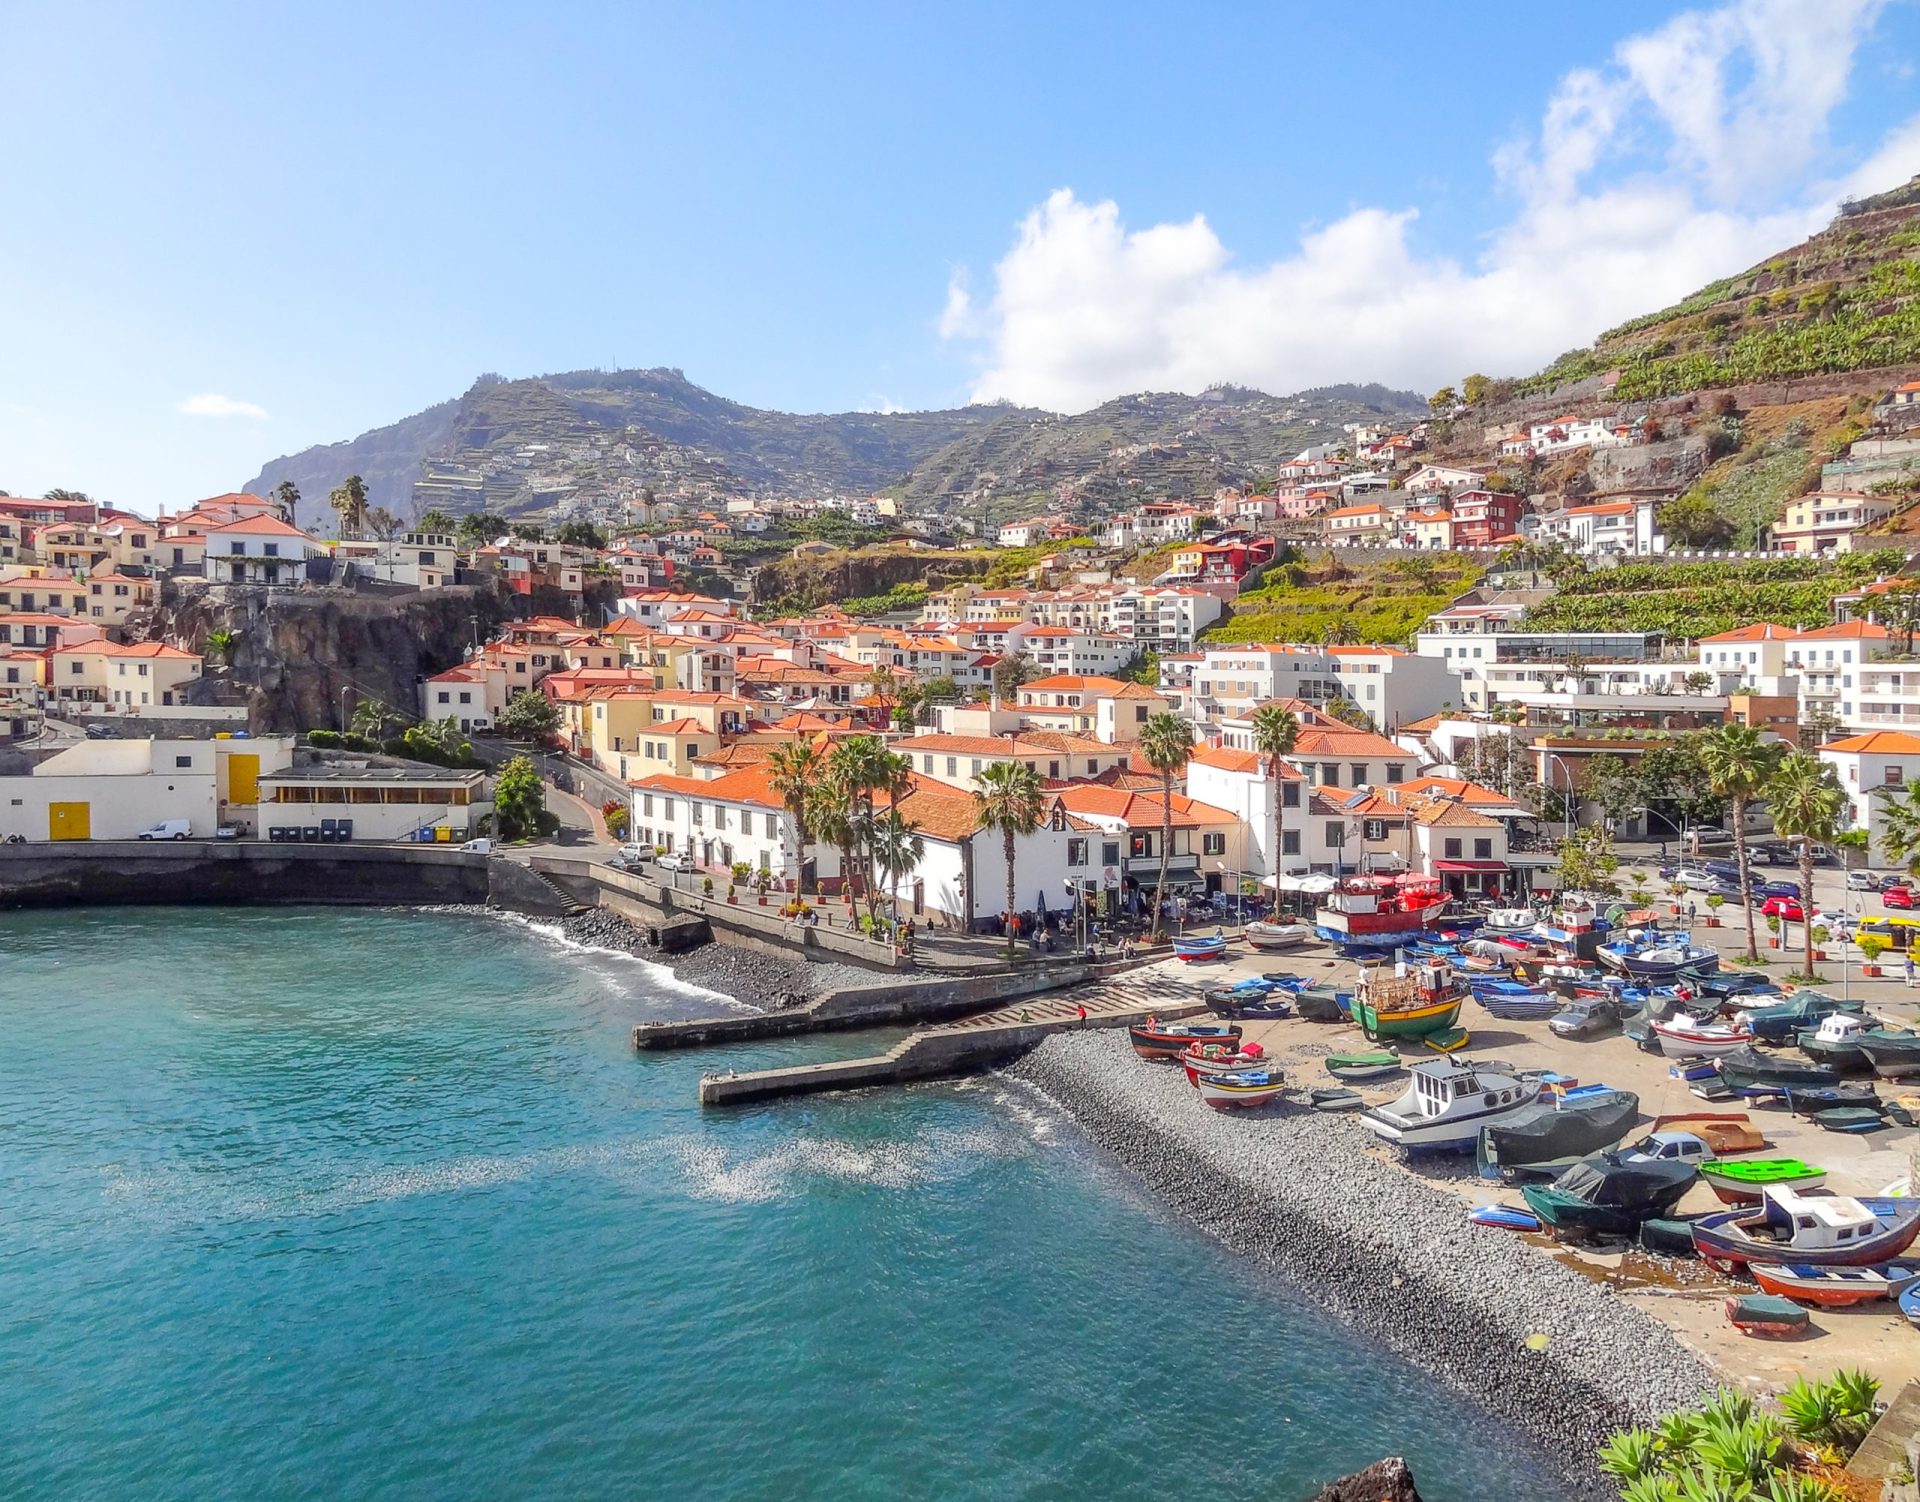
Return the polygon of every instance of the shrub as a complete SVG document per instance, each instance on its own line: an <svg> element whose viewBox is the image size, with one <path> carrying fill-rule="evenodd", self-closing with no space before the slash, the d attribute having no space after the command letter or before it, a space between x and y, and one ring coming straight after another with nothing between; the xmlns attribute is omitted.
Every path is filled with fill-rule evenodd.
<svg viewBox="0 0 1920 1502"><path fill-rule="evenodd" d="M307 732L306 739L310 746L326 749L336 749L342 747L343 737L339 732L325 729L315 729Z"/></svg>
<svg viewBox="0 0 1920 1502"><path fill-rule="evenodd" d="M606 813L605 820L610 835L617 840L623 840L627 835L630 824L630 811L624 807L616 806Z"/></svg>
<svg viewBox="0 0 1920 1502"><path fill-rule="evenodd" d="M1857 944L1864 962L1869 965L1875 964L1888 947L1888 941L1878 934L1869 933L1858 936Z"/></svg>

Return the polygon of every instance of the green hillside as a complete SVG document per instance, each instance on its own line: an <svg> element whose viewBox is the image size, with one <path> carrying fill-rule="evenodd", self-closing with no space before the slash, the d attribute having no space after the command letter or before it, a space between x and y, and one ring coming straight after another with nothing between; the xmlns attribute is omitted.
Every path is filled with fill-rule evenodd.
<svg viewBox="0 0 1920 1502"><path fill-rule="evenodd" d="M1377 564L1343 565L1325 556L1316 563L1284 563L1270 570L1257 588L1241 593L1225 616L1201 635L1211 644L1291 642L1312 643L1333 640L1386 644L1406 644L1423 621L1476 582L1483 565L1471 558L1428 552Z"/></svg>
<svg viewBox="0 0 1920 1502"><path fill-rule="evenodd" d="M1731 562L1625 564L1569 575L1555 595L1527 612L1527 626L1540 630L1661 632L1674 639L1696 639L1761 621L1804 629L1830 623L1832 597L1902 569L1906 554L1894 549L1832 557Z"/></svg>
<svg viewBox="0 0 1920 1502"><path fill-rule="evenodd" d="M1631 320L1603 333L1590 348L1571 351L1533 378L1495 384L1492 397L1529 394L1617 369L1621 375L1614 395L1623 400L1647 399L1724 386L1920 362L1920 184L1918 178L1893 191L1845 205L1830 226L1803 243L1735 276L1715 282L1670 307Z"/></svg>

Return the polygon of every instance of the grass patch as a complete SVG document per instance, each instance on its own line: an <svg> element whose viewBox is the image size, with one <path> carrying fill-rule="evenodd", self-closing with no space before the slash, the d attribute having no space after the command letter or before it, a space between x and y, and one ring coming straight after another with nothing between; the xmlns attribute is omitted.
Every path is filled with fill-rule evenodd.
<svg viewBox="0 0 1920 1502"><path fill-rule="evenodd" d="M1260 587L1241 594L1223 618L1201 634L1204 641L1215 644L1294 642L1319 642L1349 632L1353 641L1383 644L1407 643L1425 620L1477 581L1481 566L1472 560L1440 555L1417 555L1384 563L1348 567L1323 558L1318 564L1288 563L1274 568Z"/></svg>

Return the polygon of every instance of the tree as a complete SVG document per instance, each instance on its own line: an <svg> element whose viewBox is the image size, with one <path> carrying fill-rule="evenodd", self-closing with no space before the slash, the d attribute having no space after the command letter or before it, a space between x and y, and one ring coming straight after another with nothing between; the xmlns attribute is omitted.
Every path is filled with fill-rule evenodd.
<svg viewBox="0 0 1920 1502"><path fill-rule="evenodd" d="M83 491L57 487L45 492L44 499L68 503L83 504L91 503L92 497Z"/></svg>
<svg viewBox="0 0 1920 1502"><path fill-rule="evenodd" d="M458 523L456 534L463 543L473 546L489 544L506 532L508 526L502 519L482 511L469 513L461 517Z"/></svg>
<svg viewBox="0 0 1920 1502"><path fill-rule="evenodd" d="M1598 754L1588 757L1579 774L1579 793L1583 801L1598 805L1609 829L1642 809L1646 805L1645 789L1637 767L1619 755Z"/></svg>
<svg viewBox="0 0 1920 1502"><path fill-rule="evenodd" d="M801 738L777 744L770 749L765 762L772 791L782 799L784 809L795 828L798 886L804 896L817 884L807 881L807 850L811 837L808 819L810 789L821 774L825 757L818 745Z"/></svg>
<svg viewBox="0 0 1920 1502"><path fill-rule="evenodd" d="M1300 726L1296 716L1280 705L1271 703L1262 706L1253 715L1251 723L1254 750L1266 759L1272 802L1272 871L1276 904L1279 896L1279 879L1283 871L1284 831L1283 802L1283 771L1286 766L1285 759L1295 752Z"/></svg>
<svg viewBox="0 0 1920 1502"><path fill-rule="evenodd" d="M1561 891L1583 891L1593 893L1611 893L1617 890L1612 878L1619 865L1608 830L1595 826L1577 831L1561 843L1557 881Z"/></svg>
<svg viewBox="0 0 1920 1502"><path fill-rule="evenodd" d="M1900 655L1909 656L1913 651L1916 629L1920 629L1920 581L1902 581L1894 583L1872 603L1872 614L1876 621L1898 637Z"/></svg>
<svg viewBox="0 0 1920 1502"><path fill-rule="evenodd" d="M292 479L283 479L271 491L272 498L285 507L288 521L297 525L298 513L298 506L302 498L297 484Z"/></svg>
<svg viewBox="0 0 1920 1502"><path fill-rule="evenodd" d="M449 513L437 507L422 512L416 522L416 530L425 535L448 536L455 535L460 523Z"/></svg>
<svg viewBox="0 0 1920 1502"><path fill-rule="evenodd" d="M1006 703L1014 699L1020 686L1031 680L1033 673L1032 661L1023 653L1015 652L1001 657L994 665L991 676L994 693L1001 703Z"/></svg>
<svg viewBox="0 0 1920 1502"><path fill-rule="evenodd" d="M1345 724L1361 729L1371 730L1373 726L1371 718L1366 711L1351 700L1342 695L1331 700L1325 707L1325 712L1331 717Z"/></svg>
<svg viewBox="0 0 1920 1502"><path fill-rule="evenodd" d="M559 705L535 688L518 691L503 708L495 727L504 735L515 738L542 739L557 731L563 719Z"/></svg>
<svg viewBox="0 0 1920 1502"><path fill-rule="evenodd" d="M357 701L349 726L349 733L376 742L385 741L400 723L400 717L394 709L377 698L366 696Z"/></svg>
<svg viewBox="0 0 1920 1502"><path fill-rule="evenodd" d="M239 634L228 628L216 628L208 632L204 645L206 652L218 657L224 662L230 664L239 639Z"/></svg>
<svg viewBox="0 0 1920 1502"><path fill-rule="evenodd" d="M990 764L972 778L976 830L1001 835L1005 868L1005 923L1009 959L1017 953L1015 864L1017 840L1037 832L1046 814L1046 797L1037 773L1023 763L1001 761Z"/></svg>
<svg viewBox="0 0 1920 1502"><path fill-rule="evenodd" d="M1460 396L1467 406L1477 406L1486 398L1491 382L1484 374L1468 374L1461 383Z"/></svg>
<svg viewBox="0 0 1920 1502"><path fill-rule="evenodd" d="M1759 731L1751 726L1728 723L1700 738L1699 743L1705 773L1714 792L1728 800L1736 863L1746 924L1749 963L1759 962L1752 899L1751 871L1744 824L1747 806L1764 791L1781 757L1777 746L1763 740ZM1811 903L1811 886L1803 889Z"/></svg>
<svg viewBox="0 0 1920 1502"><path fill-rule="evenodd" d="M514 522L508 529L511 536L520 540L535 543L547 542L546 530L540 524L529 522Z"/></svg>
<svg viewBox="0 0 1920 1502"><path fill-rule="evenodd" d="M1192 727L1190 721L1170 712L1162 712L1151 717L1142 728L1139 740L1140 753L1161 779L1162 805L1159 872L1156 886L1150 940L1157 941L1164 923L1162 910L1171 856L1173 780L1176 774L1184 771L1192 755Z"/></svg>
<svg viewBox="0 0 1920 1502"><path fill-rule="evenodd" d="M884 728L891 723L892 709L899 697L900 680L891 666L876 661L861 682L875 701L874 723Z"/></svg>
<svg viewBox="0 0 1920 1502"><path fill-rule="evenodd" d="M849 800L850 849L856 854L862 867L870 918L877 915L878 887L874 851L876 797L883 793L896 802L911 789L911 762L906 756L890 752L881 736L866 733L842 740L829 754L829 764Z"/></svg>
<svg viewBox="0 0 1920 1502"><path fill-rule="evenodd" d="M368 492L362 477L356 474L350 476L329 493L329 504L336 513L338 534L343 540L360 538L365 528L369 507Z"/></svg>
<svg viewBox="0 0 1920 1502"><path fill-rule="evenodd" d="M854 857L856 804L841 767L833 763L830 757L822 756L812 782L804 792L804 826L818 838L834 846L839 854L841 891L851 905L855 882Z"/></svg>
<svg viewBox="0 0 1920 1502"><path fill-rule="evenodd" d="M555 540L560 544L576 546L597 551L606 548L608 541L606 535L587 521L577 520L565 523L555 532Z"/></svg>
<svg viewBox="0 0 1920 1502"><path fill-rule="evenodd" d="M927 680L923 687L923 702L928 705L957 703L962 696L959 685L952 677L943 675Z"/></svg>
<svg viewBox="0 0 1920 1502"><path fill-rule="evenodd" d="M1806 752L1795 752L1780 761L1766 785L1765 797L1771 811L1776 835L1800 841L1801 892L1808 917L1803 923L1805 952L1804 979L1813 979L1813 941L1811 916L1815 842L1831 842L1840 832L1848 802L1831 765Z"/></svg>
<svg viewBox="0 0 1920 1502"><path fill-rule="evenodd" d="M1451 413L1460 400L1453 386L1448 385L1440 388L1432 394L1428 400L1429 412L1436 417L1444 417Z"/></svg>
<svg viewBox="0 0 1920 1502"><path fill-rule="evenodd" d="M398 536L405 530L405 523L401 517L384 507L375 506L368 510L365 517L365 528L378 540L389 541Z"/></svg>
<svg viewBox="0 0 1920 1502"><path fill-rule="evenodd" d="M1694 671L1686 674L1682 681L1687 691L1694 694L1708 694L1716 685L1715 675L1705 671Z"/></svg>
<svg viewBox="0 0 1920 1502"><path fill-rule="evenodd" d="M891 718L892 728L902 734L909 734L915 729L915 719L913 710L905 704L899 704L894 707Z"/></svg>
<svg viewBox="0 0 1920 1502"><path fill-rule="evenodd" d="M1802 750L1813 751L1825 744L1844 728L1844 724L1829 702L1817 701L1799 724L1798 742Z"/></svg>
<svg viewBox="0 0 1920 1502"><path fill-rule="evenodd" d="M539 832L545 810L544 787L531 759L523 754L512 758L501 767L496 779L494 801L494 826L496 835L503 840L527 838Z"/></svg>
<svg viewBox="0 0 1920 1502"><path fill-rule="evenodd" d="M879 870L887 878L890 912L897 922L899 911L898 885L901 879L919 866L924 856L925 846L916 824L902 815L897 808L890 808L876 822L872 836L874 859Z"/></svg>
<svg viewBox="0 0 1920 1502"><path fill-rule="evenodd" d="M1882 799L1880 844L1883 858L1906 868L1909 872L1920 871L1920 780L1910 780L1901 787L1884 787L1876 790L1876 795Z"/></svg>

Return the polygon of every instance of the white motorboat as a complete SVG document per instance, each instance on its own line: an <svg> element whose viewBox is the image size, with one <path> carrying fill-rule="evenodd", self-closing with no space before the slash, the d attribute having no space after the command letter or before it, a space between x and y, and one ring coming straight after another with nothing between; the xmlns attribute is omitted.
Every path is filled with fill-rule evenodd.
<svg viewBox="0 0 1920 1502"><path fill-rule="evenodd" d="M1754 1035L1749 1029L1681 1014L1652 1024L1651 1029L1664 1056L1676 1059L1714 1057L1729 1053L1750 1043Z"/></svg>
<svg viewBox="0 0 1920 1502"><path fill-rule="evenodd" d="M1482 1128L1527 1116L1544 1090L1539 1078L1521 1079L1505 1071L1505 1066L1483 1067L1467 1061L1444 1058L1411 1065L1412 1083L1406 1092L1392 1103L1366 1111L1360 1119L1369 1131L1408 1152L1468 1150L1474 1146Z"/></svg>
<svg viewBox="0 0 1920 1502"><path fill-rule="evenodd" d="M1537 926L1540 920L1539 915L1533 908L1498 908L1490 910L1486 915L1482 927L1483 932L1516 934L1530 931Z"/></svg>
<svg viewBox="0 0 1920 1502"><path fill-rule="evenodd" d="M1247 924L1244 931L1248 943L1255 951L1282 951L1300 947L1315 937L1313 926L1301 921L1282 922L1255 921Z"/></svg>

